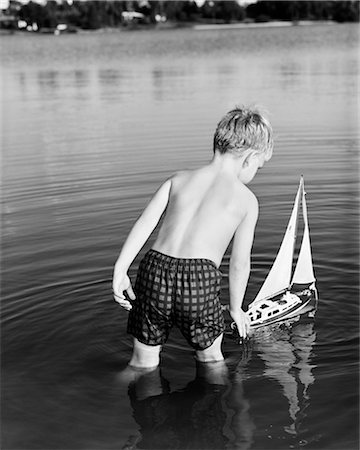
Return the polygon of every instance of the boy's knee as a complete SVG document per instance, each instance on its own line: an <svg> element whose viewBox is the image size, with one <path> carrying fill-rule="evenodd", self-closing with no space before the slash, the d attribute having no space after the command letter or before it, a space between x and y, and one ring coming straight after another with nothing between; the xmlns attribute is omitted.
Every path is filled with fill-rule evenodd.
<svg viewBox="0 0 360 450"><path fill-rule="evenodd" d="M224 359L221 349L221 345L223 337L223 334L222 334L216 338L212 345L209 347L203 350L197 350L196 353L196 359L200 362L210 362L223 361Z"/></svg>
<svg viewBox="0 0 360 450"><path fill-rule="evenodd" d="M129 363L130 366L137 368L154 368L159 365L160 359L160 355L161 345L155 346L150 346L142 343L135 338L134 339L134 345L132 357Z"/></svg>

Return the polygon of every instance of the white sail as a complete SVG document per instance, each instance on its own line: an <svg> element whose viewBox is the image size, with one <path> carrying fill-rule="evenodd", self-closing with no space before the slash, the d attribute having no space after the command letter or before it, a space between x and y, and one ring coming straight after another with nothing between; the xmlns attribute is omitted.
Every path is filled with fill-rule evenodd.
<svg viewBox="0 0 360 450"><path fill-rule="evenodd" d="M291 284L306 284L314 282L315 278L313 270L310 237L308 222L306 201L305 196L305 189L303 189L302 196L302 208L304 224L304 230L302 242L297 263Z"/></svg>
<svg viewBox="0 0 360 450"><path fill-rule="evenodd" d="M272 267L260 290L252 304L254 305L277 294L290 286L294 249L296 236L298 212L299 208L301 191L303 190L303 178L301 177L300 183L294 204L292 213L288 223L284 238Z"/></svg>

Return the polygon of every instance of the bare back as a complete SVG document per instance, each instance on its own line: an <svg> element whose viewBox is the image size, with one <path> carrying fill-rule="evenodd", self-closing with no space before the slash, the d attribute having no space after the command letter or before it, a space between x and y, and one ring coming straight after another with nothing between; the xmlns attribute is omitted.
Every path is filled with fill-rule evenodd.
<svg viewBox="0 0 360 450"><path fill-rule="evenodd" d="M211 259L219 266L223 256L237 228L242 221L251 206L251 200L254 196L248 188L235 177L215 168L211 164L197 170L180 172L172 177L168 204L163 222L153 248L168 255L180 258L204 258Z"/></svg>

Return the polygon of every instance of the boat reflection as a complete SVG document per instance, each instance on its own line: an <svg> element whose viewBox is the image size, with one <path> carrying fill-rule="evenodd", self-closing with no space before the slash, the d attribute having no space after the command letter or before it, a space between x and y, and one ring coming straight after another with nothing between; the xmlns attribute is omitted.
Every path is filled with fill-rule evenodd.
<svg viewBox="0 0 360 450"><path fill-rule="evenodd" d="M309 386L313 384L315 380L313 370L315 366L312 362L312 350L316 340L316 333L314 330L314 322L300 323L294 323L291 327L279 326L276 330L272 327L257 330L254 340L253 351L257 351L258 356L265 362L264 376L269 379L275 380L281 387L283 393L288 402L288 410L290 423L283 426L284 431L295 438L300 439L301 430L301 426L306 416L305 412L310 404Z"/></svg>

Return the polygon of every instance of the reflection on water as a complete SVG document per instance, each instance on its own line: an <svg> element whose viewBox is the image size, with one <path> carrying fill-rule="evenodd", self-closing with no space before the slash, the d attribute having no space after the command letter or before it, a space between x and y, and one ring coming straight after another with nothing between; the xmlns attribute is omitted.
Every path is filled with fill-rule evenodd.
<svg viewBox="0 0 360 450"><path fill-rule="evenodd" d="M302 426L307 416L307 409L312 406L309 388L315 381L313 372L312 351L316 338L313 322L301 322L291 325L278 325L257 330L255 335L247 346L242 348L242 355L239 359L228 362L196 363L196 377L183 388L172 391L171 384L162 374L161 368L146 371L128 367L116 378L123 384L129 384L128 393L133 411L133 416L139 426L139 435L130 436L123 449L143 448L148 449L183 449L187 448L210 449L237 449L246 450L252 448L257 420L252 415L252 395L246 391L246 384L249 377L248 366L251 359L259 358L266 364L261 374L266 379L276 381L281 387L281 394L287 402L287 412L281 407L277 414L282 417L281 428L290 438L289 442L293 445L305 445ZM275 424L265 439L284 440L284 434ZM271 400L279 404L279 399L272 394ZM269 403L269 393L263 402Z"/></svg>
<svg viewBox="0 0 360 450"><path fill-rule="evenodd" d="M222 65L218 66L211 61L204 61L205 67L198 65L184 65L176 63L172 68L160 62L151 64L146 68L150 73L149 79L141 69L141 65L133 63L127 64L120 68L116 67L106 68L91 68L86 70L74 69L55 70L39 68L36 74L38 93L45 89L44 94L55 94L67 88L85 89L93 94L101 95L100 87L108 91L113 91L116 96L122 94L128 96L133 93L132 88L144 90L150 86L161 95L169 93L169 88L175 88L179 95L181 88L189 89L193 83L194 90L200 88L202 81L208 83L215 80L208 79L209 73L203 72L210 70L212 75L216 77L216 83L223 83L235 78L239 80L244 79L243 66L239 61L235 61L228 67ZM332 95L342 89L350 91L357 86L351 85L341 86L338 78L346 74L357 74L356 62L347 60L339 54L329 57L328 61L322 63L311 61L300 62L291 58L285 61L280 61L276 67L269 66L268 70L279 72L281 76L275 81L279 86L272 86L283 89L287 93L293 95L304 90L312 89L311 93L317 96L321 93L318 88L323 89ZM16 77L19 85L24 93L28 93L33 81L34 72L28 71L22 71L16 70ZM331 71L332 76L324 86L318 85L314 86L311 80L312 76L321 76L324 70ZM256 70L249 65L247 70L252 71ZM187 95L187 91L182 93Z"/></svg>
<svg viewBox="0 0 360 450"><path fill-rule="evenodd" d="M251 446L253 425L248 412L249 406L243 395L243 389L241 375L238 371L231 382L229 378L228 369L225 362L196 363L196 378L180 390L172 391L169 383L161 374L160 368L148 373L142 374L133 369L127 368L120 377L132 377L129 387L129 395L134 417L140 428L140 436L132 445L136 444L136 448L159 449L169 449L202 448L211 449L232 448L247 449ZM135 448L130 446L131 438L124 448Z"/></svg>
<svg viewBox="0 0 360 450"><path fill-rule="evenodd" d="M257 338L254 348L265 364L264 374L266 378L273 379L281 386L283 395L287 398L290 424L283 427L287 433L296 437L300 440L301 432L301 425L303 420L306 416L306 410L310 405L311 401L308 389L315 381L314 375L312 371L315 366L311 359L312 351L316 338L316 334L314 330L314 323L301 323L287 329L283 326L277 329L271 328L260 329L257 334Z"/></svg>

